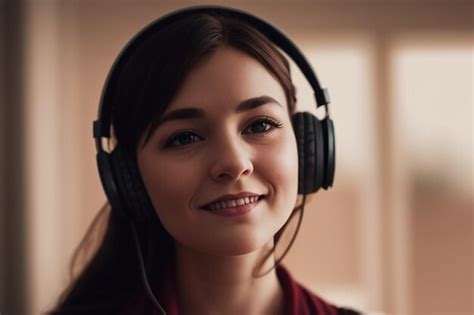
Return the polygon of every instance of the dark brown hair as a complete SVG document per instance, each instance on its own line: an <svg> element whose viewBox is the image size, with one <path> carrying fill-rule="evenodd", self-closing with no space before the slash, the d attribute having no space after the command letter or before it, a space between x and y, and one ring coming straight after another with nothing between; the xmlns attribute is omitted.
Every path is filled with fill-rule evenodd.
<svg viewBox="0 0 474 315"><path fill-rule="evenodd" d="M249 25L234 18L222 15L205 13L189 16L179 20L156 32L143 42L124 65L118 75L114 96L113 126L118 143L131 154L136 155L140 138L145 135L149 136L157 126L157 122L176 94L188 73L195 67L209 58L217 49L227 46L245 53L260 62L281 85L284 90L290 117L295 112L296 92L291 80L289 63L282 53L266 37ZM76 264L86 265L69 287L64 291L56 308L50 314L95 313L105 314L119 310L135 296L144 294L141 283L135 250L129 225L109 207L104 206L90 227L75 253L71 262L71 278L77 269ZM158 219L138 228L147 273L150 279L157 273L162 259L171 253L173 240L160 224ZM275 236L275 245L291 219L299 208L294 209L288 221ZM100 241L94 250L94 241Z"/></svg>

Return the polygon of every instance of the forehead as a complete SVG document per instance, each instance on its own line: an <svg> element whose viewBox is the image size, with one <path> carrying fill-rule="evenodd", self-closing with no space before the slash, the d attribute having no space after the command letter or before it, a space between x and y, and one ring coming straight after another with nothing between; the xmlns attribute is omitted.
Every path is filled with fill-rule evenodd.
<svg viewBox="0 0 474 315"><path fill-rule="evenodd" d="M233 48L225 47L219 49L215 52L206 60L191 71L186 77L176 95L165 112L178 109L190 107L200 107L207 111L214 110L224 111L229 110L234 110L237 105L243 101L251 98L266 95L272 97L286 109L286 100L284 90L280 84L261 63L250 56Z"/></svg>

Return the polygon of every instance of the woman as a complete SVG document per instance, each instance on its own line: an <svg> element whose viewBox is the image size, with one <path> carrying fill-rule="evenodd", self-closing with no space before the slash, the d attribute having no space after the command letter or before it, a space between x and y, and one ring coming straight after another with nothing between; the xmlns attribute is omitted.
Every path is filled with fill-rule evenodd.
<svg viewBox="0 0 474 315"><path fill-rule="evenodd" d="M276 257L275 248L290 219L296 214L303 215L305 195L301 205L295 208L298 191L298 151L292 121L296 102L295 89L292 83L288 61L268 39L247 23L224 14L200 13L184 17L158 30L138 47L124 66L116 80L112 118L119 153L131 159L139 173L152 209L145 218L129 220L117 211L104 208L96 221L108 219L104 235L99 246L75 281L63 294L53 314L154 314L162 308L169 314L356 314L329 304L296 282L280 263L293 239L281 257ZM87 249L87 236L76 253L73 265ZM135 206L125 201L130 210ZM119 173L125 166L115 167ZM135 247L134 234L139 245ZM90 228L89 234L98 229Z"/></svg>

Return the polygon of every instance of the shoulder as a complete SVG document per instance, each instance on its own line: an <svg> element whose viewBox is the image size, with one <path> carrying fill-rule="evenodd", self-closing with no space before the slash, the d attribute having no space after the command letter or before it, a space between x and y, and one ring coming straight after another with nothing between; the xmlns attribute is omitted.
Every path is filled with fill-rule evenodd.
<svg viewBox="0 0 474 315"><path fill-rule="evenodd" d="M352 315L361 314L359 312L349 309L336 306L318 296L307 288L294 280L290 273L282 266L277 266L277 274L284 291L285 297L285 314L312 315Z"/></svg>

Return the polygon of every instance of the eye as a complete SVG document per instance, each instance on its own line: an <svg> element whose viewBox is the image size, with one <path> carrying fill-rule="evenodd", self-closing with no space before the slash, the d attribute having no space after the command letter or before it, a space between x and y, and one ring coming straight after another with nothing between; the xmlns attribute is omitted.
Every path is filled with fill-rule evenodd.
<svg viewBox="0 0 474 315"><path fill-rule="evenodd" d="M178 135L173 136L168 140L167 140L165 145L164 146L165 148L170 147L176 147L188 145L197 141L202 138L197 135L196 133L188 131L184 132L183 132L176 134Z"/></svg>
<svg viewBox="0 0 474 315"><path fill-rule="evenodd" d="M284 125L283 124L275 120L268 117L264 117L266 118L259 119L251 123L247 130L251 130L251 132L243 132L246 133L263 133L268 132L275 128L280 128Z"/></svg>

